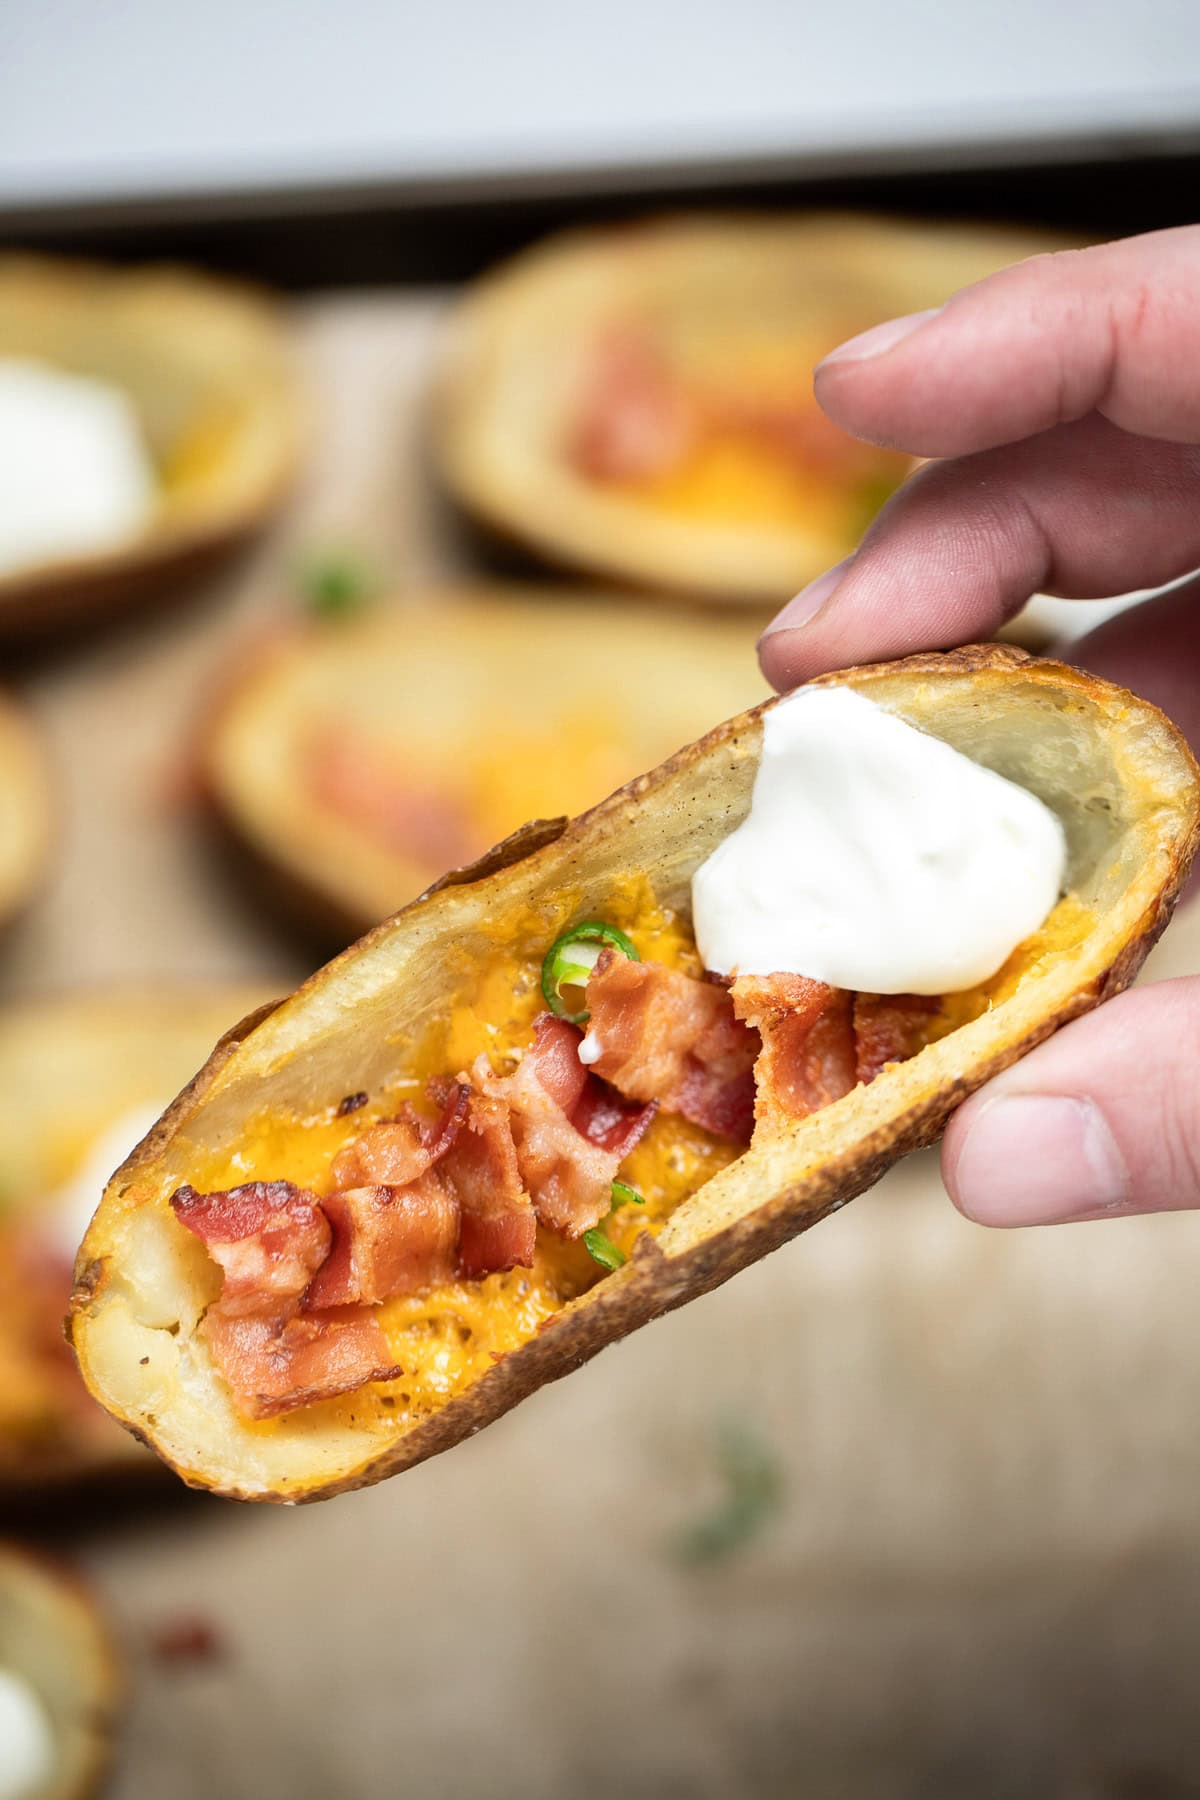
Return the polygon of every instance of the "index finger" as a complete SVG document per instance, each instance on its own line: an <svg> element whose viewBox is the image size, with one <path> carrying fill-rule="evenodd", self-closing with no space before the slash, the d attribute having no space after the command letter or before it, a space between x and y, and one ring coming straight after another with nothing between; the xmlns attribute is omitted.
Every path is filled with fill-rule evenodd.
<svg viewBox="0 0 1200 1800"><path fill-rule="evenodd" d="M1016 441L1097 412L1126 432L1180 442L1200 440L1200 227L1182 227L1085 249L1038 256L994 274L955 295L939 311L888 322L838 348L818 366L814 379L817 398L830 417L854 435L926 457L958 456Z"/></svg>

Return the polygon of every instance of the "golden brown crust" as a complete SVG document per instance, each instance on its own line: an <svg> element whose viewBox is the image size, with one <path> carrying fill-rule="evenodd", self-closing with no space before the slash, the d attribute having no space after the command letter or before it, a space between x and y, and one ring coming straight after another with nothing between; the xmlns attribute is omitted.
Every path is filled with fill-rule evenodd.
<svg viewBox="0 0 1200 1800"><path fill-rule="evenodd" d="M129 606L155 593L173 591L202 573L260 526L282 500L293 482L306 431L304 408L280 313L266 297L250 288L169 266L129 271L83 262L9 253L0 257L0 353L61 362L122 386L133 398L156 461L179 469L144 533L124 546L0 575L0 637L28 637ZM219 437L193 454L188 447L206 433Z"/></svg>
<svg viewBox="0 0 1200 1800"><path fill-rule="evenodd" d="M646 869L659 899L686 912L691 872L746 811L765 706L729 720L522 857L510 851L477 880L438 888L375 930L307 983L266 1025L222 1051L166 1116L154 1138L115 1178L85 1246L74 1313L75 1342L91 1388L125 1422L144 1432L187 1480L242 1498L310 1500L379 1479L454 1443L650 1318L708 1290L869 1187L898 1157L935 1140L960 1100L1064 1023L1128 983L1166 922L1200 840L1200 773L1180 737L1154 708L1091 676L1002 646L972 646L822 678L847 682L1039 794L1058 812L1068 835L1070 886L1094 921L1081 943L1037 966L1008 1000L796 1126L758 1135L750 1150L681 1205L657 1241L642 1239L631 1262L580 1298L441 1411L417 1426L312 1427L252 1443L230 1418L190 1338L204 1305L186 1271L167 1308L176 1329L151 1403L131 1377L130 1345L152 1340L138 1321L141 1237L155 1238L173 1151L236 1141L239 1120L251 1107L279 1108L386 1081L405 1022L452 1002L499 920L592 910L629 868ZM183 1357L204 1406L190 1416L170 1357Z"/></svg>
<svg viewBox="0 0 1200 1800"><path fill-rule="evenodd" d="M739 215L676 216L565 233L522 253L477 283L453 317L433 406L433 447L443 479L462 506L496 534L516 541L550 564L711 602L744 605L776 604L855 546L845 527L816 512L802 523L737 524L702 515L674 516L610 485L597 484L574 470L566 455L588 352L608 325L649 317L668 338L702 329L814 338L820 353L872 322L941 304L954 291L1005 265L1067 241L1027 231L834 215Z"/></svg>
<svg viewBox="0 0 1200 1800"><path fill-rule="evenodd" d="M101 1791L113 1754L125 1686L117 1647L89 1588L73 1573L48 1557L0 1541L0 1666L27 1680L47 1714L59 1762L52 1786L38 1790L39 1800L89 1800Z"/></svg>

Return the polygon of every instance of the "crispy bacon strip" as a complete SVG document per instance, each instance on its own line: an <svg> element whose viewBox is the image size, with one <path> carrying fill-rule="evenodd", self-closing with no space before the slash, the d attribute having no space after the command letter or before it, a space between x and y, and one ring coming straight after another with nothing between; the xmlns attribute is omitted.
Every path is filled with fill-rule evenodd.
<svg viewBox="0 0 1200 1800"><path fill-rule="evenodd" d="M313 1278L306 1297L306 1307L316 1310L361 1302L371 1304L451 1278L455 1274L460 1223L458 1202L430 1170L405 1187L369 1186L337 1190L322 1202L334 1233L331 1253Z"/></svg>
<svg viewBox="0 0 1200 1800"><path fill-rule="evenodd" d="M600 1046L600 1056L591 1069L627 1097L647 1102L657 1099L665 1110L674 1111L714 1133L748 1142L754 1119L754 1063L759 1047L757 1035L737 1018L728 990L716 983L697 980L653 962L636 962L605 948L585 986L590 1035Z"/></svg>
<svg viewBox="0 0 1200 1800"><path fill-rule="evenodd" d="M535 1020L534 1041L511 1076L497 1077L483 1058L475 1066L474 1077L481 1094L506 1108L520 1181L531 1196L538 1220L561 1235L577 1238L610 1211L612 1185L621 1161L648 1127L654 1106L631 1105L590 1074L577 1057L581 1035L574 1026L547 1013Z"/></svg>
<svg viewBox="0 0 1200 1800"><path fill-rule="evenodd" d="M620 1158L589 1141L572 1123L567 1113L539 1079L537 1049L529 1051L512 1076L496 1077L483 1058L476 1066L475 1077L484 1093L507 1104L520 1178L530 1195L539 1221L562 1235L575 1238L597 1223L610 1208L612 1184Z"/></svg>
<svg viewBox="0 0 1200 1800"><path fill-rule="evenodd" d="M532 1266L537 1221L532 1201L523 1185L507 1106L500 1098L466 1090L468 1101L464 1125L439 1165L438 1172L460 1211L458 1272L470 1279L519 1266Z"/></svg>
<svg viewBox="0 0 1200 1800"><path fill-rule="evenodd" d="M761 1122L780 1118L801 1119L842 1097L858 1083L851 994L804 977L781 974L738 978L731 985L732 1003L738 1016L757 1026L763 1047L755 1067L756 1117Z"/></svg>
<svg viewBox="0 0 1200 1800"><path fill-rule="evenodd" d="M388 1379L398 1374L379 1323L367 1313L351 1309L334 1315L300 1314L301 1297L328 1253L331 1229L316 1196L287 1182L258 1183L202 1195L185 1185L172 1197L172 1207L181 1223L198 1236L225 1273L221 1297L208 1309L202 1329L216 1364L245 1417L260 1418L350 1391L369 1381Z"/></svg>
<svg viewBox="0 0 1200 1800"><path fill-rule="evenodd" d="M367 1127L335 1157L330 1171L336 1188L375 1186L402 1187L416 1181L432 1167L450 1146L466 1118L469 1090L461 1084L450 1083L438 1094L442 1108L440 1118L431 1126L422 1121L411 1108L403 1108L394 1119L383 1120Z"/></svg>
<svg viewBox="0 0 1200 1800"><path fill-rule="evenodd" d="M332 1233L316 1195L289 1182L253 1182L230 1190L202 1194L185 1184L173 1195L171 1204L177 1218L201 1240L225 1274L219 1305L227 1317L297 1302L329 1251Z"/></svg>
<svg viewBox="0 0 1200 1800"><path fill-rule="evenodd" d="M248 1418L262 1419L353 1391L370 1382L394 1379L403 1372L395 1363L378 1320L365 1308L348 1308L329 1314L305 1313L289 1317L226 1314L219 1303L208 1311L202 1328L217 1368L231 1390L239 1411Z"/></svg>
<svg viewBox="0 0 1200 1800"><path fill-rule="evenodd" d="M869 995L858 993L854 998L853 1021L856 1050L856 1074L859 1082L870 1083L890 1064L907 1060L925 1045L928 1020L939 1011L940 1001L936 996L897 995Z"/></svg>

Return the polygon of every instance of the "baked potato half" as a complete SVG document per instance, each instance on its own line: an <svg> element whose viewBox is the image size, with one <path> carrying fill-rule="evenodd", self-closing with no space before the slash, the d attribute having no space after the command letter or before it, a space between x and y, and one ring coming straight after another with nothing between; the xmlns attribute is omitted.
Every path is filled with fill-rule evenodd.
<svg viewBox="0 0 1200 1800"><path fill-rule="evenodd" d="M246 288L178 268L152 267L131 270L15 253L0 256L0 356L103 380L131 400L153 467L157 487L146 525L110 547L48 559L0 572L0 636L36 633L116 608L201 569L260 525L279 504L295 473L304 435L304 408L281 314L268 300Z"/></svg>
<svg viewBox="0 0 1200 1800"><path fill-rule="evenodd" d="M162 1106L230 1023L263 999L262 991L240 986L208 990L100 991L13 1003L0 1010L0 1499L19 1500L54 1489L158 1475L160 1468L88 1398L62 1332L73 1259L104 1180L154 1121Z"/></svg>
<svg viewBox="0 0 1200 1800"><path fill-rule="evenodd" d="M745 629L730 622L698 621L686 634L658 614L600 599L587 605L522 589L499 587L445 592L346 619L310 625L264 647L226 679L206 722L199 751L205 786L226 826L305 915L353 937L413 897L450 866L468 864L530 817L577 813L720 718L750 704L766 692Z"/></svg>
<svg viewBox="0 0 1200 1800"><path fill-rule="evenodd" d="M852 440L824 417L812 396L811 368L835 345L883 319L939 305L954 291L1013 261L1064 242L1027 231L845 215L680 216L566 233L524 252L477 283L452 316L434 401L432 446L444 481L468 513L552 564L706 601L773 605L852 550L883 502L912 466L909 458Z"/></svg>
<svg viewBox="0 0 1200 1800"><path fill-rule="evenodd" d="M120 1707L121 1681L117 1649L90 1593L77 1579L48 1560L8 1543L0 1543L0 1706L7 1728L0 1733L0 1770L4 1777L4 1792L25 1800L85 1800L98 1793L112 1755Z"/></svg>
<svg viewBox="0 0 1200 1800"><path fill-rule="evenodd" d="M51 779L41 743L31 719L17 703L0 695L0 925L17 915L35 894L45 874L50 857L54 830L54 804Z"/></svg>
<svg viewBox="0 0 1200 1800"><path fill-rule="evenodd" d="M636 937L644 955L698 971L689 946L691 875L748 812L768 703L730 720L575 820L537 823L379 926L275 1010L230 1035L109 1186L78 1257L71 1332L90 1391L192 1482L235 1497L299 1502L376 1481L449 1446L634 1328L713 1287L868 1188L899 1156L934 1141L960 1100L1059 1026L1128 983L1168 919L1200 835L1200 774L1179 734L1153 707L1095 678L1005 647L983 646L828 675L1031 791L1058 816L1067 842L1066 891L1040 934L1021 945L996 979L946 1016L939 1035L801 1119L760 1123L741 1154L719 1118L709 1132L666 1113L651 1119L617 1182L627 1201L596 1246L539 1242L527 1264L476 1281L453 1275L355 1316L385 1365L331 1398L270 1397L288 1347L268 1331L248 1407L233 1395L212 1324L243 1330L247 1244L230 1244L254 1210L278 1226L320 1210L299 1195L325 1181L331 1158L361 1158L369 1124L404 1138L404 1097L424 1092L431 1071L465 1068L516 1042L516 1080L544 1047L535 1024L546 946L581 918ZM323 1293L335 1309L347 1291L330 1256ZM305 1357L313 1333L342 1326L300 1318Z"/></svg>

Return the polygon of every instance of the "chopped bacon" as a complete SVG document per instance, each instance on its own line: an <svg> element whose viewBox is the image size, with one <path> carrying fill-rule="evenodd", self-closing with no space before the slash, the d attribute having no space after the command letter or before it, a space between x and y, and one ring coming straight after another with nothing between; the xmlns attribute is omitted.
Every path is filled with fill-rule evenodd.
<svg viewBox="0 0 1200 1800"><path fill-rule="evenodd" d="M575 1026L546 1012L535 1021L533 1041L514 1074L499 1078L482 1058L474 1075L482 1093L505 1108L521 1184L527 1189L539 1220L558 1234L574 1238L598 1223L611 1208L612 1185L621 1162L647 1129L656 1107L629 1102L608 1087L579 1062L580 1033Z"/></svg>
<svg viewBox="0 0 1200 1800"><path fill-rule="evenodd" d="M209 1309L202 1328L217 1368L231 1389L240 1413L259 1420L353 1391L367 1383L392 1379L400 1374L378 1320L364 1308L350 1308L328 1314L307 1313L287 1318L269 1315L229 1315L219 1303Z"/></svg>
<svg viewBox="0 0 1200 1800"><path fill-rule="evenodd" d="M322 1202L334 1234L330 1255L314 1277L305 1300L309 1309L382 1301L454 1276L459 1232L459 1206L432 1171L428 1171L405 1187L369 1186L337 1190Z"/></svg>
<svg viewBox="0 0 1200 1800"><path fill-rule="evenodd" d="M298 1299L326 1257L331 1241L330 1227L315 1195L286 1181L252 1183L229 1190L201 1194L185 1184L170 1201L177 1218L202 1241L225 1275L219 1304L227 1316L258 1311Z"/></svg>
<svg viewBox="0 0 1200 1800"><path fill-rule="evenodd" d="M534 1024L534 1042L525 1059L535 1070L540 1084L569 1117L574 1128L595 1145L624 1159L644 1135L658 1108L657 1098L645 1103L627 1098L580 1062L579 1050L583 1035L576 1026L547 1012L539 1015Z"/></svg>
<svg viewBox="0 0 1200 1800"><path fill-rule="evenodd" d="M512 1075L501 1078L494 1075L483 1058L476 1065L476 1078L484 1093L507 1103L520 1176L531 1197L539 1220L560 1235L575 1237L598 1223L611 1207L611 1185L621 1158L586 1138L540 1079L536 1043Z"/></svg>
<svg viewBox="0 0 1200 1800"><path fill-rule="evenodd" d="M783 1116L797 1121L851 1092L857 1081L851 994L801 976L782 974L736 978L730 990L737 1014L754 1022L762 1036L762 1051L756 1066L756 1116L760 1121Z"/></svg>
<svg viewBox="0 0 1200 1800"><path fill-rule="evenodd" d="M583 1090L570 1115L573 1127L592 1143L624 1160L645 1134L658 1110L658 1100L645 1103L629 1099L590 1073Z"/></svg>
<svg viewBox="0 0 1200 1800"><path fill-rule="evenodd" d="M628 326L611 329L595 344L585 392L569 448L570 459L582 474L598 480L643 480L668 471L682 462L692 447L699 422L684 387L649 334Z"/></svg>
<svg viewBox="0 0 1200 1800"><path fill-rule="evenodd" d="M863 1083L871 1083L888 1064L907 1060L924 1046L929 1018L939 1010L940 1001L937 997L909 995L869 995L860 993L855 996L853 1013L857 1079Z"/></svg>
<svg viewBox="0 0 1200 1800"><path fill-rule="evenodd" d="M533 1045L525 1052L524 1063L535 1072L541 1087L564 1113L570 1114L584 1093L589 1071L580 1061L578 1052L582 1034L573 1024L545 1011L535 1019Z"/></svg>
<svg viewBox="0 0 1200 1800"><path fill-rule="evenodd" d="M257 1183L202 1195L186 1185L174 1194L171 1205L181 1222L199 1237L224 1272L223 1292L207 1312L202 1328L215 1362L245 1417L262 1418L399 1374L377 1321L363 1311L300 1315L301 1296L330 1250L331 1228L315 1196L287 1182Z"/></svg>
<svg viewBox="0 0 1200 1800"><path fill-rule="evenodd" d="M459 1271L469 1279L518 1266L532 1266L537 1223L532 1201L523 1187L507 1105L500 1099L471 1091L464 1126L439 1164L438 1172L461 1212L458 1258Z"/></svg>
<svg viewBox="0 0 1200 1800"><path fill-rule="evenodd" d="M586 985L590 1035L601 1048L592 1070L629 1098L647 1102L657 1099L665 1110L676 1112L706 1129L744 1142L749 1140L753 1122L754 1096L753 1064L760 1045L756 1034L737 1018L727 989L712 982L697 980L657 963L634 961L606 948L599 957Z"/></svg>
<svg viewBox="0 0 1200 1800"><path fill-rule="evenodd" d="M448 1084L441 1098L442 1112L435 1125L424 1124L411 1109L403 1109L396 1118L369 1125L335 1156L330 1173L337 1188L377 1186L403 1187L417 1180L444 1154L465 1121L470 1090L463 1084Z"/></svg>

